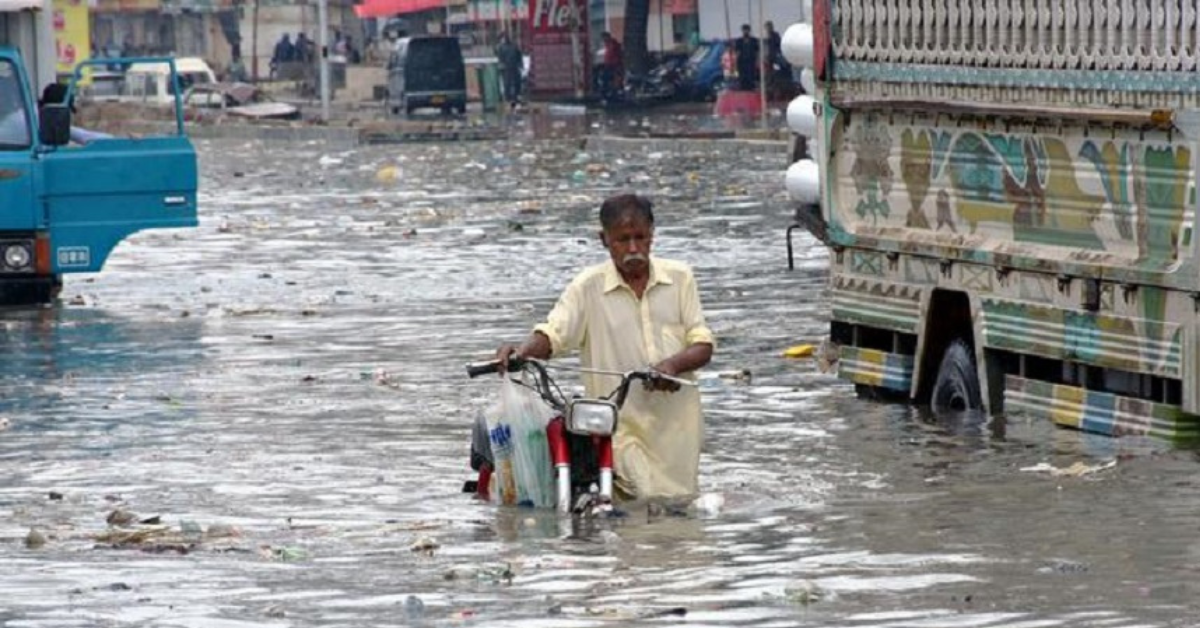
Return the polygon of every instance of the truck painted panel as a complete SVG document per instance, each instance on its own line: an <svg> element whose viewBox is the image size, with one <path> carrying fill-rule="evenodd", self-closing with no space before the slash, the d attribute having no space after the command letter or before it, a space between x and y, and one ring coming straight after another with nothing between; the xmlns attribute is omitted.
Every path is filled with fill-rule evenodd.
<svg viewBox="0 0 1200 628"><path fill-rule="evenodd" d="M1090 390L1079 387L1055 384L1008 375L1005 384L1006 408L1028 415L1046 418L1058 425L1111 436L1137 435L1158 437L1183 443L1193 444L1200 440L1200 424L1176 406Z"/></svg>
<svg viewBox="0 0 1200 628"><path fill-rule="evenodd" d="M958 248L957 257L988 263L995 254L1034 261L1084 263L1100 273L1104 268L1172 273L1184 258L1190 258L1195 196L1192 149L1178 134L1153 133L1130 137L1096 134L1065 125L1053 133L935 126L915 116L909 121L871 111L849 117L849 122L835 133L834 158L829 162L831 189L830 222L839 227L845 244L854 244L856 236L907 241L916 247ZM1189 277L1183 283L1194 287L1198 278Z"/></svg>
<svg viewBox="0 0 1200 628"><path fill-rule="evenodd" d="M850 347L842 349L838 364L838 376L856 383L884 388L907 394L911 388L914 363L913 357L874 350Z"/></svg>

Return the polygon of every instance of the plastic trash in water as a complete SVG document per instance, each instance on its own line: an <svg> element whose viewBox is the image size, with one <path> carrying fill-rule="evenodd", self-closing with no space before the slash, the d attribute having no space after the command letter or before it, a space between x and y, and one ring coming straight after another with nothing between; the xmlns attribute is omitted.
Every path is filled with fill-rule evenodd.
<svg viewBox="0 0 1200 628"><path fill-rule="evenodd" d="M798 358L811 357L815 352L815 346L808 344L802 344L786 348L783 352L783 357L790 358Z"/></svg>
<svg viewBox="0 0 1200 628"><path fill-rule="evenodd" d="M399 168L390 165L379 169L376 174L376 180L382 184L390 184L396 182L400 177L400 173Z"/></svg>
<svg viewBox="0 0 1200 628"><path fill-rule="evenodd" d="M715 516L719 514L723 508L725 501L723 495L716 493L706 493L701 495L693 501L692 507L697 514L701 516Z"/></svg>

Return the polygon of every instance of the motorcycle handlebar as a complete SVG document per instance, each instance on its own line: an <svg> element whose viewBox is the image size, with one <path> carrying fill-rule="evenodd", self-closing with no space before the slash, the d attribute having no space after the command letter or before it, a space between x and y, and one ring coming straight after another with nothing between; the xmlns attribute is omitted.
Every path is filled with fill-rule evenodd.
<svg viewBox="0 0 1200 628"><path fill-rule="evenodd" d="M495 360L485 362L471 363L466 366L467 374L469 378L475 378L483 375L494 374L499 372L500 361ZM518 371L522 369L525 363L523 359L514 357L509 359L507 366L507 371Z"/></svg>

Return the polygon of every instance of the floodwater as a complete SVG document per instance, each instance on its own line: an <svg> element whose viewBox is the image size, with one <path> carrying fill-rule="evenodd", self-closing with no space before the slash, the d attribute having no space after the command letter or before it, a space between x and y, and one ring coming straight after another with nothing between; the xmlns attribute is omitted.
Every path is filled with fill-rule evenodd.
<svg viewBox="0 0 1200 628"><path fill-rule="evenodd" d="M818 341L827 328L824 252L799 234L797 270L787 272L783 235L790 218L781 187L783 157L735 153L581 153L578 143L429 144L336 151L321 144L199 143L203 175L201 227L139 235L121 246L101 275L69 278L59 307L2 314L5 366L0 377L0 614L0 625L20 627L99 626L629 626L633 625L918 627L1191 626L1200 606L1200 475L1195 455L1140 441L1095 438L1013 416L1002 430L943 425L903 406L857 400L849 386L779 352L791 344ZM497 508L463 495L469 424L495 393L496 381L467 381L461 366L526 333L576 269L605 255L595 240L595 208L607 193L633 189L654 195L659 224L656 252L693 263L720 349L702 380L709 428L700 485L725 501L717 514L633 506L625 517L574 528L551 514ZM117 509L160 521L113 534L105 519ZM1092 473L1059 475L1022 469L1076 465ZM46 538L40 547L25 546L31 528ZM749 380L719 376L746 368Z"/></svg>

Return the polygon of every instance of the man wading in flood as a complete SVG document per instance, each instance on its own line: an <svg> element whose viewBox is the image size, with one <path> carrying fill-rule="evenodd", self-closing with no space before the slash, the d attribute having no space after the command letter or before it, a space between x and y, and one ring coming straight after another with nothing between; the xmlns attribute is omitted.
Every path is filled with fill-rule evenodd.
<svg viewBox="0 0 1200 628"><path fill-rule="evenodd" d="M544 323L537 326L520 348L504 344L496 354L502 365L511 357L547 359L579 349L583 367L625 372L649 366L667 375L694 379L694 371L709 363L714 349L714 336L705 323L692 270L685 263L650 256L655 224L650 200L628 193L607 199L600 208L601 238L611 260L582 270L568 285ZM616 487L625 497L636 498L690 495L697 492L698 461L703 438L703 426L698 389L661 381L652 389L632 389L621 411L614 443ZM600 396L612 390L615 377L584 374L587 395Z"/></svg>

